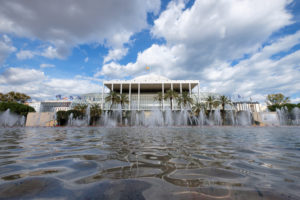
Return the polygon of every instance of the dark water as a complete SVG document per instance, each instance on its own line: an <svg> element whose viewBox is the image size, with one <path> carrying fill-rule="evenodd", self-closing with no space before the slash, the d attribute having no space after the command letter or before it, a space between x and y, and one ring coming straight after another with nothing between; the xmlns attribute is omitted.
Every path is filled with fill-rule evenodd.
<svg viewBox="0 0 300 200"><path fill-rule="evenodd" d="M146 199L300 199L300 127L240 128L242 127L205 127L203 128L47 128L0 129L0 199Z"/></svg>

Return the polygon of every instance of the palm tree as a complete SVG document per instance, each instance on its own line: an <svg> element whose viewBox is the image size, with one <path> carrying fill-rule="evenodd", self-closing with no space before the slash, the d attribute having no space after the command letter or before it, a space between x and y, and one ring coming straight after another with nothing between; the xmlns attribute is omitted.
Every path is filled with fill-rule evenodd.
<svg viewBox="0 0 300 200"><path fill-rule="evenodd" d="M88 106L86 105L88 104L76 104L73 109L78 111L83 115L84 115Z"/></svg>
<svg viewBox="0 0 300 200"><path fill-rule="evenodd" d="M232 105L230 104L232 104L230 99L226 96L225 95L221 95L219 98L219 101L222 107L222 110L224 113L225 109L226 104Z"/></svg>
<svg viewBox="0 0 300 200"><path fill-rule="evenodd" d="M158 95L154 97L154 100L159 102L159 103L162 109L162 106L163 96L162 92L158 92L157 94Z"/></svg>
<svg viewBox="0 0 300 200"><path fill-rule="evenodd" d="M170 100L170 105L172 111L173 108L172 101L173 99L177 99L178 97L178 93L173 90L169 90L167 91L166 92L164 98L165 100L168 99Z"/></svg>
<svg viewBox="0 0 300 200"><path fill-rule="evenodd" d="M213 107L217 107L219 105L219 101L213 96L212 95L208 96L205 100L207 104L207 105L209 108L210 112L211 112Z"/></svg>
<svg viewBox="0 0 300 200"><path fill-rule="evenodd" d="M187 105L191 105L193 103L193 99L194 98L190 97L189 92L183 92L182 95L177 98L178 106L179 106L183 105L184 107L185 109Z"/></svg>
<svg viewBox="0 0 300 200"><path fill-rule="evenodd" d="M5 95L2 93L0 93L0 101L5 101Z"/></svg>
<svg viewBox="0 0 300 200"><path fill-rule="evenodd" d="M100 104L92 104L90 107L90 120L91 118L90 122L91 124L95 124L95 123L100 117L102 112Z"/></svg>
<svg viewBox="0 0 300 200"><path fill-rule="evenodd" d="M192 109L192 110L196 116L199 116L199 113L202 112L200 111L204 109L205 111L205 104L197 101L197 102L193 104Z"/></svg>
<svg viewBox="0 0 300 200"><path fill-rule="evenodd" d="M123 93L119 95L119 101L121 105L122 109L124 109L124 105L129 103L128 95L127 97L126 94Z"/></svg>
<svg viewBox="0 0 300 200"><path fill-rule="evenodd" d="M110 110L111 110L113 105L117 103L120 103L120 96L115 91L111 91L107 97L105 99L106 102L111 102Z"/></svg>

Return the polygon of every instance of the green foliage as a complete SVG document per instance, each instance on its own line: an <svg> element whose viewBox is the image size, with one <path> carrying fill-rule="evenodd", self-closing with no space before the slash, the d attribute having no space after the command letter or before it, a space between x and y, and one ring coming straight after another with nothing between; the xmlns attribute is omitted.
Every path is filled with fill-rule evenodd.
<svg viewBox="0 0 300 200"><path fill-rule="evenodd" d="M73 110L79 111L81 114L85 114L87 107L88 107L87 104L76 104L73 108Z"/></svg>
<svg viewBox="0 0 300 200"><path fill-rule="evenodd" d="M67 125L70 115L73 114L73 118L83 120L86 116L85 110L86 110L85 106L82 105L77 107L75 106L77 109L78 110L72 109L74 110L64 111L59 111L56 113L56 117L58 125L63 126ZM102 111L100 105L98 104L92 104L90 108L90 125L92 125L94 124L100 119ZM83 113L83 109L85 109L84 111Z"/></svg>
<svg viewBox="0 0 300 200"><path fill-rule="evenodd" d="M28 100L32 98L31 97L27 95L22 93L16 92L11 91L11 92L4 94L0 93L0 101L5 102L13 102L24 103Z"/></svg>
<svg viewBox="0 0 300 200"><path fill-rule="evenodd" d="M193 99L194 98L190 97L189 92L183 92L182 95L178 96L177 98L178 106L183 105L184 108L188 107L186 106L189 105L193 104ZM198 103L197 101L196 104Z"/></svg>
<svg viewBox="0 0 300 200"><path fill-rule="evenodd" d="M29 111L30 112L35 112L34 108L30 107L30 106L14 102L0 102L0 112L3 112L7 110L8 109L10 109L10 111L19 115L22 115L26 117Z"/></svg>
<svg viewBox="0 0 300 200"><path fill-rule="evenodd" d="M120 96L118 95L119 94L113 91L111 91L107 97L105 99L106 102L111 102L110 111L112 108L112 106L118 103L120 103Z"/></svg>
<svg viewBox="0 0 300 200"><path fill-rule="evenodd" d="M289 97L285 97L283 94L279 93L275 94L268 94L266 100L266 102L268 106L275 105L280 105L290 103L290 101Z"/></svg>
<svg viewBox="0 0 300 200"><path fill-rule="evenodd" d="M129 103L129 100L127 95L123 93L119 95L119 100L121 104L122 110L124 107L124 105Z"/></svg>
<svg viewBox="0 0 300 200"><path fill-rule="evenodd" d="M192 109L192 110L195 115L195 116L199 116L199 115L201 111L201 110L205 110L206 107L204 103L198 102L197 102L193 104Z"/></svg>
<svg viewBox="0 0 300 200"><path fill-rule="evenodd" d="M69 115L68 117L68 115L67 111L59 111L56 113L56 117L57 123L60 127L61 126L67 125Z"/></svg>
<svg viewBox="0 0 300 200"><path fill-rule="evenodd" d="M226 104L231 105L232 104L231 100L226 96L225 95L221 95L218 100L219 102L222 106L222 110L224 113L225 109L225 105L228 105Z"/></svg>
<svg viewBox="0 0 300 200"><path fill-rule="evenodd" d="M157 94L158 95L154 97L154 101L160 102L159 103L162 108L163 95L162 92L158 92Z"/></svg>
<svg viewBox="0 0 300 200"><path fill-rule="evenodd" d="M212 111L212 108L219 106L220 102L221 101L217 101L219 100L215 98L215 97L211 95L209 96L205 99L207 106L208 108L209 106L209 110Z"/></svg>
<svg viewBox="0 0 300 200"><path fill-rule="evenodd" d="M95 125L96 122L100 119L102 111L101 108L102 107L98 104L92 104L90 108L90 125Z"/></svg>
<svg viewBox="0 0 300 200"><path fill-rule="evenodd" d="M177 99L178 97L178 93L176 91L172 90L167 90L164 96L165 101L166 100L169 99L170 101L171 111L173 108L172 101L173 99Z"/></svg>
<svg viewBox="0 0 300 200"><path fill-rule="evenodd" d="M276 110L276 109L287 108L289 112L290 111L294 108L296 107L300 108L300 103L296 104L286 103L287 104L283 104L277 105L279 104L272 105L268 105L268 109L273 112L277 111Z"/></svg>

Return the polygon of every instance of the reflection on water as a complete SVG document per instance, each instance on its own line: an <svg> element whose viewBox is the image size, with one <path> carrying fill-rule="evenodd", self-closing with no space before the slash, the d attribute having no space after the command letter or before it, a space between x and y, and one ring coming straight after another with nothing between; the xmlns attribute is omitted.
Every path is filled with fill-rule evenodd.
<svg viewBox="0 0 300 200"><path fill-rule="evenodd" d="M298 127L268 127L246 128L242 127L166 128L147 128L138 127L134 128L46 128L0 129L0 199L22 199L43 198L84 199L300 199L300 132Z"/></svg>

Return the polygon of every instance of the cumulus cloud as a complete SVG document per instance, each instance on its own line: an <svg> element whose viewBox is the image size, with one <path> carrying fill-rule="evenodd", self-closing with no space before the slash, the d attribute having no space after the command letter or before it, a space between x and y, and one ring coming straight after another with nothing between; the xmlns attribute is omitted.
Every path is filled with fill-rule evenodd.
<svg viewBox="0 0 300 200"><path fill-rule="evenodd" d="M109 50L109 51L108 55L104 57L104 59L103 63L107 63L107 62L120 60L122 58L126 55L127 55L128 51L128 48L116 48L118 49Z"/></svg>
<svg viewBox="0 0 300 200"><path fill-rule="evenodd" d="M50 46L44 50L40 55L45 57L48 58L52 59L57 58L61 59L64 58L64 54L59 53L57 48L53 47L54 46Z"/></svg>
<svg viewBox="0 0 300 200"><path fill-rule="evenodd" d="M2 64L5 60L8 55L13 52L17 50L16 49L12 44L11 40L7 35L3 35L0 39L0 64Z"/></svg>
<svg viewBox="0 0 300 200"><path fill-rule="evenodd" d="M132 34L148 27L147 20L147 13L151 12L157 14L160 8L160 0L148 0L144 1L136 0L127 1L119 0L104 0L100 1L96 0L82 1L66 1L56 0L44 2L37 0L20 1L17 0L1 1L0 6L0 32L7 33L11 33L22 37L37 38L43 41L46 41L52 44L43 55L50 58L60 58L65 57L70 53L70 48L79 44L97 42L115 48L120 47L129 40Z"/></svg>
<svg viewBox="0 0 300 200"><path fill-rule="evenodd" d="M1 74L0 75L0 84L9 85L19 85L23 83L29 83L39 81L44 79L45 77L44 72L33 69L14 68L8 68Z"/></svg>
<svg viewBox="0 0 300 200"><path fill-rule="evenodd" d="M45 75L42 71L34 69L8 68L0 75L0 91L4 93L11 91L15 91L25 93L29 95L34 99L51 99L55 97L55 95L60 94L68 96L71 95L77 95L85 93L99 92L101 88L99 83L89 80L76 77L73 79L66 79L50 78Z"/></svg>
<svg viewBox="0 0 300 200"><path fill-rule="evenodd" d="M19 51L16 55L19 60L21 60L30 59L34 57L36 53L32 51L28 50L23 50Z"/></svg>
<svg viewBox="0 0 300 200"><path fill-rule="evenodd" d="M104 64L102 69L95 74L95 76L105 75L116 78L121 78L127 76L135 76L144 72L145 66L149 65L153 72L175 79L193 79L200 80L202 90L208 90L227 94L240 93L247 97L254 96L259 100L267 93L281 91L290 94L297 92L299 75L299 67L298 63L299 52L297 51L287 56L272 59L273 55L290 50L295 45L299 43L299 32L273 41L268 41L272 33L292 23L292 16L285 7L292 1L286 0L269 0L265 1L255 0L246 0L242 1L236 0L229 1L225 0L196 0L192 8L186 9L183 1L171 1L168 6L154 22L154 26L151 30L153 37L165 39L166 43L161 45L154 44L144 51L139 53L135 62L124 65L114 62ZM232 61L241 58L245 59L236 66L231 66ZM269 45L263 46L267 40ZM243 57L249 54L249 58ZM265 84L266 79L269 83Z"/></svg>
<svg viewBox="0 0 300 200"><path fill-rule="evenodd" d="M42 63L44 64L40 64L40 68L53 68L56 66L52 64Z"/></svg>

